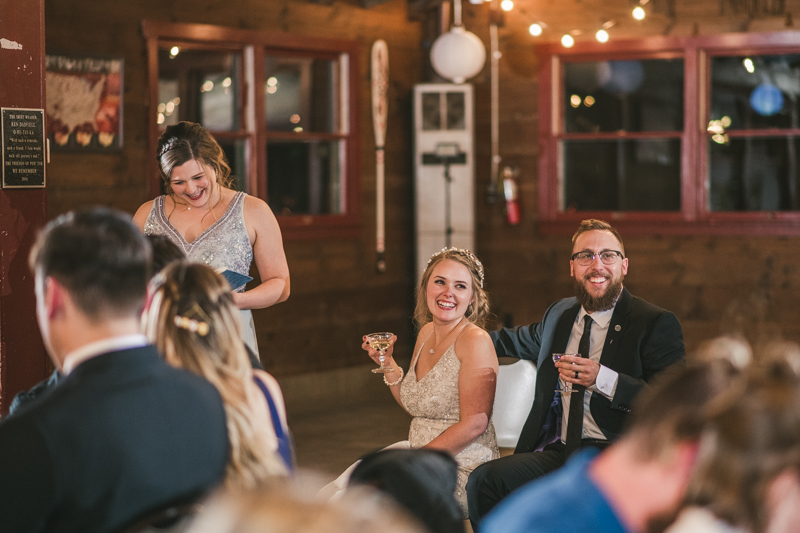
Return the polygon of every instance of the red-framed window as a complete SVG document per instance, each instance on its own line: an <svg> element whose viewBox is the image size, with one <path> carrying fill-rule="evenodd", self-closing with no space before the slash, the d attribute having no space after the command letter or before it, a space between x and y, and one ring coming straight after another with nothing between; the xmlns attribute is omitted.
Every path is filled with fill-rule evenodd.
<svg viewBox="0 0 800 533"><path fill-rule="evenodd" d="M765 34L734 34L686 38L659 37L606 43L578 43L570 50L553 43L539 48L539 145L540 225L543 231L573 230L576 221L591 217L609 219L628 233L684 233L800 235L800 31Z"/></svg>
<svg viewBox="0 0 800 533"><path fill-rule="evenodd" d="M235 187L266 200L278 218L285 238L314 238L356 236L359 230L359 170L358 45L356 41L313 38L275 32L262 32L205 25L144 21L142 25L148 52L149 99L148 114L150 153L154 153L158 137L166 126L181 120L199 122L212 133L224 149L236 180ZM150 190L152 197L162 193L155 158L151 159Z"/></svg>

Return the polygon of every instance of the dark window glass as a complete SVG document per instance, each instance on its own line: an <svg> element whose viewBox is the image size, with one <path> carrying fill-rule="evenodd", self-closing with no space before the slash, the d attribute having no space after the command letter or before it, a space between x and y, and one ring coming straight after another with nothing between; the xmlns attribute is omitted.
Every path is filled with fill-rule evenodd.
<svg viewBox="0 0 800 533"><path fill-rule="evenodd" d="M442 130L441 125L440 93L436 92L424 92L421 97L422 125L422 129L428 131Z"/></svg>
<svg viewBox="0 0 800 533"><path fill-rule="evenodd" d="M159 49L159 83L158 124L162 128L182 120L197 122L212 131L234 131L240 129L239 110L240 90L239 84L241 65L239 54L226 52L184 49L177 47ZM174 48L178 49L176 54Z"/></svg>
<svg viewBox="0 0 800 533"><path fill-rule="evenodd" d="M234 179L231 187L238 191L248 191L247 160L247 142L242 139L232 139L216 138L224 152L228 163L231 168L231 174Z"/></svg>
<svg viewBox="0 0 800 533"><path fill-rule="evenodd" d="M339 108L339 85L338 62L324 59L275 56L266 58L265 67L267 80L264 88L267 130L284 132L289 131L323 133L340 133L336 113Z"/></svg>
<svg viewBox="0 0 800 533"><path fill-rule="evenodd" d="M565 62L563 91L564 113L564 132L569 133L589 133L623 131L633 132L652 131L679 131L683 129L683 102L684 68L683 59L650 59L642 60L583 62Z"/></svg>
<svg viewBox="0 0 800 533"><path fill-rule="evenodd" d="M796 137L734 138L709 142L710 166L710 201L709 210L714 211L783 211L800 209L800 199L798 195L798 156L800 145Z"/></svg>
<svg viewBox="0 0 800 533"><path fill-rule="evenodd" d="M564 211L598 210L603 211L680 211L680 139L641 139L629 140L562 141L564 177Z"/></svg>
<svg viewBox="0 0 800 533"><path fill-rule="evenodd" d="M342 159L343 142L322 140L298 141L270 140L267 146L268 203L276 215L329 214L339 214L344 212L342 182Z"/></svg>
<svg viewBox="0 0 800 533"><path fill-rule="evenodd" d="M461 92L448 92L446 95L447 119L447 130L465 130L466 124L465 93Z"/></svg>
<svg viewBox="0 0 800 533"><path fill-rule="evenodd" d="M711 58L711 99L709 131L713 133L728 129L732 130L778 128L799 128L797 98L800 93L800 54L777 55L715 57Z"/></svg>

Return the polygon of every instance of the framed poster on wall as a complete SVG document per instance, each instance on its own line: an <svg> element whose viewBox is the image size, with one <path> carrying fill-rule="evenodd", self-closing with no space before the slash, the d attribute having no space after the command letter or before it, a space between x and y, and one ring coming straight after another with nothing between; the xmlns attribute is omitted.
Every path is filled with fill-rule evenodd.
<svg viewBox="0 0 800 533"><path fill-rule="evenodd" d="M46 54L46 92L47 134L52 152L106 152L119 150L122 146L122 110L123 58L115 57L69 54Z"/></svg>

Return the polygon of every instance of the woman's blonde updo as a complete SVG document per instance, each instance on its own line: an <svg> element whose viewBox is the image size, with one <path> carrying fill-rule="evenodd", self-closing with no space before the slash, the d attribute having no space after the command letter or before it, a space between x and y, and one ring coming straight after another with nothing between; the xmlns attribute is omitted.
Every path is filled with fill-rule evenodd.
<svg viewBox="0 0 800 533"><path fill-rule="evenodd" d="M226 280L212 269L203 264L178 261L167 266L162 273L163 278L154 293L152 306L157 307L147 313L152 317L146 331L170 365L185 369L210 381L220 392L226 413L231 452L227 469L226 482L231 487L254 488L273 476L287 473L283 464L274 452L270 451L254 429L253 394L257 389L247 386L254 383L252 368L241 335L240 313L233 301L231 290Z"/></svg>
<svg viewBox="0 0 800 533"><path fill-rule="evenodd" d="M172 195L171 176L174 169L190 161L195 160L213 169L216 175L216 185L230 188L234 180L223 150L211 134L200 124L183 121L177 124L168 126L159 138L157 145L157 159L163 183L164 190L168 195Z"/></svg>
<svg viewBox="0 0 800 533"><path fill-rule="evenodd" d="M420 328L432 320L432 314L427 305L426 289L433 270L441 262L447 260L453 260L465 266L470 274L472 282L473 300L466 309L465 318L479 327L483 328L489 313L489 297L484 288L484 276L483 265L472 252L466 249L451 247L436 253L431 257L424 272L417 291L414 317L416 324Z"/></svg>

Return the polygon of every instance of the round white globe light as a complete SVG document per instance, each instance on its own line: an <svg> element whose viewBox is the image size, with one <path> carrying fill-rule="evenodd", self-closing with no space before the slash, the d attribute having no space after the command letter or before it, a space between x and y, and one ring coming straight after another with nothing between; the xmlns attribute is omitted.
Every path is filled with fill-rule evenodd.
<svg viewBox="0 0 800 533"><path fill-rule="evenodd" d="M574 38L569 34L566 34L562 36L561 41L562 46L566 48L570 48L574 46L575 42Z"/></svg>
<svg viewBox="0 0 800 533"><path fill-rule="evenodd" d="M458 84L462 83L467 79L477 75L483 67L486 59L486 49L481 40L473 33L466 31L461 27L455 26L447 33L443 34L437 38L432 47L430 57L433 68L441 76Z"/></svg>
<svg viewBox="0 0 800 533"><path fill-rule="evenodd" d="M609 36L608 32L604 29L601 29L596 32L596 40L601 43L605 43L609 41Z"/></svg>
<svg viewBox="0 0 800 533"><path fill-rule="evenodd" d="M543 31L543 29L541 25L537 23L534 23L529 26L529 33L533 36L537 37L542 35Z"/></svg>

